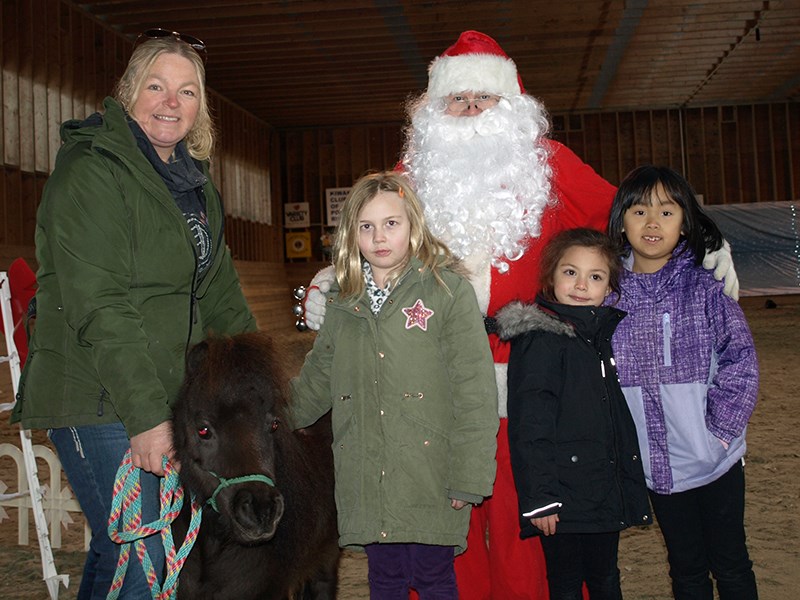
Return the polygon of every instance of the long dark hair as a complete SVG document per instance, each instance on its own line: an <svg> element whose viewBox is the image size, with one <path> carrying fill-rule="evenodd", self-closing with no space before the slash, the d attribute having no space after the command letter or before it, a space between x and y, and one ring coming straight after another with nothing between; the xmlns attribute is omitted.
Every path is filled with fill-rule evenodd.
<svg viewBox="0 0 800 600"><path fill-rule="evenodd" d="M547 301L556 302L554 291L554 280L559 261L570 248L575 247L591 248L597 250L606 261L609 271L608 287L618 296L620 295L620 281L622 266L619 255L619 249L606 234L599 231L587 228L577 228L563 231L552 238L542 251L540 258L540 272L539 279L541 294Z"/></svg>
<svg viewBox="0 0 800 600"><path fill-rule="evenodd" d="M614 243L623 248L626 255L631 251L623 227L624 215L631 206L649 204L655 190L660 185L671 199L683 209L682 237L687 241L686 248L694 254L696 264L701 264L706 252L718 250L722 246L723 240L722 234L714 222L702 209L697 199L695 191L684 177L670 168L662 166L645 165L637 168L630 172L621 183L613 201L608 226L608 233Z"/></svg>

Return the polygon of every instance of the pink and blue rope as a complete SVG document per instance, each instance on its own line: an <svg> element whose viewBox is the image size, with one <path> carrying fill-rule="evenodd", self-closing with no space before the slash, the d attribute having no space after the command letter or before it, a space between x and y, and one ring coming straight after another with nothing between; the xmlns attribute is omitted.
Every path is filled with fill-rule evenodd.
<svg viewBox="0 0 800 600"><path fill-rule="evenodd" d="M127 571L132 545L145 573L153 600L171 600L176 597L180 572L197 538L202 515L202 507L192 498L190 526L185 539L180 549L176 551L170 526L182 509L185 492L179 482L178 473L164 456L164 474L160 486L160 519L142 526L140 469L133 467L130 448L126 453L117 471L113 493L112 506L108 522L108 534L113 541L121 546L116 572L107 596L107 600L117 600ZM166 574L163 585L159 585L155 570L143 539L160 532L166 556Z"/></svg>

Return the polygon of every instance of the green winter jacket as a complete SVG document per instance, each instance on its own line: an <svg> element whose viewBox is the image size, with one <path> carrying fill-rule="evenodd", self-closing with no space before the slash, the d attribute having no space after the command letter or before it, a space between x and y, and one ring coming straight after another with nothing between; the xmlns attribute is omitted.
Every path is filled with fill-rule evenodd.
<svg viewBox="0 0 800 600"><path fill-rule="evenodd" d="M62 145L38 210L35 241L38 264L37 318L12 420L21 420L25 428L49 428L122 422L131 438L171 418L170 408L182 382L186 349L211 333L232 334L255 329L255 322L247 306L223 234L223 212L218 194L210 180L203 188L215 255L200 285L196 281L195 243L185 219L164 183L139 148L118 102L106 97L101 123L92 125L71 120L62 125Z"/></svg>
<svg viewBox="0 0 800 600"><path fill-rule="evenodd" d="M292 381L294 426L307 427L332 408L333 446L340 545L357 547L376 542L416 543L455 546L457 552L465 550L470 508L455 511L450 505L450 497L478 503L492 492L495 473L496 434L498 427L494 366L474 291L467 280L446 269L441 273L452 294L439 285L430 272L420 272L420 263L414 259L376 316L371 311L366 296L355 304L339 301L336 286L329 295L325 322L299 376ZM407 313L416 305L422 317L416 325ZM424 309L434 312L425 319Z"/></svg>

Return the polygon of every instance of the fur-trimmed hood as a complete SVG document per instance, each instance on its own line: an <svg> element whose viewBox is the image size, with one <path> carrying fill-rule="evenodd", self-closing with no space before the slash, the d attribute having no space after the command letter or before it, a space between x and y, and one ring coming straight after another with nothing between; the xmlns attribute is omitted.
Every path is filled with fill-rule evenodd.
<svg viewBox="0 0 800 600"><path fill-rule="evenodd" d="M535 303L511 302L499 311L496 317L498 336L505 341L530 332L544 333L589 339L593 339L598 335L605 335L610 338L619 322L627 313L611 306L571 306L548 301L538 295Z"/></svg>
<svg viewBox="0 0 800 600"><path fill-rule="evenodd" d="M515 301L505 306L498 312L496 317L498 328L498 334L501 339L507 340L530 331L539 331L575 337L576 333L572 325L560 319L557 314L537 304L532 304Z"/></svg>

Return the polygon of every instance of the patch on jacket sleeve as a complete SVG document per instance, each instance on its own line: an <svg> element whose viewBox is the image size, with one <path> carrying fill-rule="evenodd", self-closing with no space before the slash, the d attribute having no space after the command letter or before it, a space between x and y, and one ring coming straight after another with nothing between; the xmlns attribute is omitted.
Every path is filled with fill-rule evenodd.
<svg viewBox="0 0 800 600"><path fill-rule="evenodd" d="M402 308L402 312L407 316L405 327L408 330L418 326L422 331L427 331L427 320L434 315L434 311L425 307L422 299L417 299L414 305L410 307Z"/></svg>

